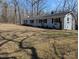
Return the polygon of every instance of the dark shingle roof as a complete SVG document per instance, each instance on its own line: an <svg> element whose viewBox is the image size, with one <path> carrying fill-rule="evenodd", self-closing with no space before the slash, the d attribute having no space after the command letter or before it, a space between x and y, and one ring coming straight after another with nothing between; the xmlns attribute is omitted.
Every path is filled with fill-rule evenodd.
<svg viewBox="0 0 79 59"><path fill-rule="evenodd" d="M29 19L42 19L51 18L55 18L64 17L67 13L71 13L69 12L63 12L59 13L51 14L48 15L38 16L26 18Z"/></svg>

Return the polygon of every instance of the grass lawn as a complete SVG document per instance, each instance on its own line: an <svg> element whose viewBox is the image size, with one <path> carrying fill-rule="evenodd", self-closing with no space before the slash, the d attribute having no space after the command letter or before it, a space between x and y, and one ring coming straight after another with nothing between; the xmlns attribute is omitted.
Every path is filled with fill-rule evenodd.
<svg viewBox="0 0 79 59"><path fill-rule="evenodd" d="M78 44L77 46L78 42L77 37L78 34L76 30L59 30L47 29L43 29L30 27L17 25L9 24L0 24L0 57L5 56L12 57L10 56L15 57L18 59L36 59L34 58L38 59L36 58L43 59L77 59L77 58L78 53L77 55L78 50L77 52L78 46L77 48ZM20 44L20 43L22 43L22 48ZM27 47L28 48L23 48L23 47Z"/></svg>

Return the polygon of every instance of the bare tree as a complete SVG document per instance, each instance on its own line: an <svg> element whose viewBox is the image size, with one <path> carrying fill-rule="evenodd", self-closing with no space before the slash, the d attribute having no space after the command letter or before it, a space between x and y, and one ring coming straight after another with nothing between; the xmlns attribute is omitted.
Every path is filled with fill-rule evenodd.
<svg viewBox="0 0 79 59"><path fill-rule="evenodd" d="M47 7L45 6L47 1L45 0L37 0L36 4L37 6L36 10L37 8L37 15L41 15L39 14Z"/></svg>
<svg viewBox="0 0 79 59"><path fill-rule="evenodd" d="M44 10L46 8L46 2L47 2L46 0L22 0L20 1L20 0L5 0L5 3L2 4L3 8L1 7L3 10L1 10L2 11L2 16L1 17L6 19L4 19L6 22L9 22L9 21L16 24L18 23L21 24L21 21L25 14L28 17L28 16L37 16L37 15L43 14L42 12L44 12ZM0 0L0 1L4 1L4 0ZM25 2L21 2L21 1L25 1ZM9 1L11 2L9 3ZM7 17L8 14L8 17ZM24 13L24 12L26 12ZM2 3L2 2L1 2ZM8 2L8 3L7 3ZM8 9L9 9L9 10ZM25 11L26 10L26 11ZM24 14L23 13L24 13ZM26 13L26 14L25 13ZM23 15L23 16L22 16Z"/></svg>
<svg viewBox="0 0 79 59"><path fill-rule="evenodd" d="M15 23L18 23L16 22L17 20L17 2L18 4L17 0L13 0L12 2L14 5L14 13Z"/></svg>
<svg viewBox="0 0 79 59"><path fill-rule="evenodd" d="M34 14L34 8L36 1L34 0L28 0L29 6L30 7L32 8L30 8L31 10L30 12L32 17Z"/></svg>
<svg viewBox="0 0 79 59"><path fill-rule="evenodd" d="M4 22L8 22L7 13L8 15L8 4L5 2L3 2L2 9L2 20L4 20Z"/></svg>
<svg viewBox="0 0 79 59"><path fill-rule="evenodd" d="M78 7L78 1L76 0L59 0L61 1L57 0L58 6L56 7L56 11L61 11L59 10L64 11L62 12L69 11L77 11ZM60 8L61 8L62 9L60 9Z"/></svg>
<svg viewBox="0 0 79 59"><path fill-rule="evenodd" d="M19 21L20 25L21 23L21 13L20 9L21 11L19 4L19 0L17 4L18 9Z"/></svg>
<svg viewBox="0 0 79 59"><path fill-rule="evenodd" d="M26 3L27 1L29 8L30 6L29 10L32 10L30 12L32 17L33 16L40 15L42 11L46 8L46 2L48 1L44 0L26 0Z"/></svg>

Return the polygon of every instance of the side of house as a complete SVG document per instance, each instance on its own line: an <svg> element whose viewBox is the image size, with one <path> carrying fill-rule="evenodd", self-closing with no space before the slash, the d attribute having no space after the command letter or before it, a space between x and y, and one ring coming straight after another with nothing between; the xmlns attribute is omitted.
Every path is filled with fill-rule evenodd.
<svg viewBox="0 0 79 59"><path fill-rule="evenodd" d="M64 29L73 29L74 31L75 27L75 20L72 14L70 13L69 13L65 15L64 20Z"/></svg>
<svg viewBox="0 0 79 59"><path fill-rule="evenodd" d="M71 13L62 13L58 14L60 13L56 14L43 16L31 17L26 19L22 21L22 24L27 25L38 27L42 27L56 29L66 29L71 30L75 29L75 22L74 18Z"/></svg>

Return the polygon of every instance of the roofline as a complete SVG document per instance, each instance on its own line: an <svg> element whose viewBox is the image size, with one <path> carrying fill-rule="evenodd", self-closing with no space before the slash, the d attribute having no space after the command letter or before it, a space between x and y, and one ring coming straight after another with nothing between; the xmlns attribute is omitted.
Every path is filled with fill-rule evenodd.
<svg viewBox="0 0 79 59"><path fill-rule="evenodd" d="M38 16L26 18L27 19L45 19L56 18L60 18L65 17L66 14L71 13L72 15L72 12L65 12L63 13L59 13L47 15L42 16Z"/></svg>

